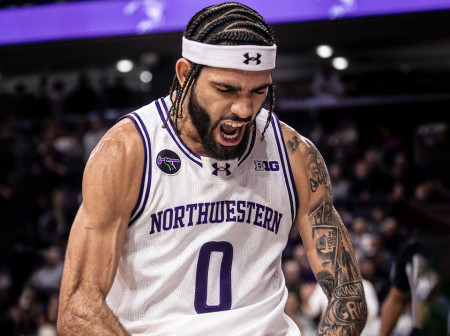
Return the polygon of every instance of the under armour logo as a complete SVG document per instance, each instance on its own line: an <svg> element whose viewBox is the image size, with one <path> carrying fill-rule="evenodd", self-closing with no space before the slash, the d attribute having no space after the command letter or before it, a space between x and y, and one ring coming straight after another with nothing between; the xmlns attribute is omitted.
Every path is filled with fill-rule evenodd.
<svg viewBox="0 0 450 336"><path fill-rule="evenodd" d="M250 57L249 54L250 53L245 53L243 56L246 58L244 62L245 64L249 64L250 61L255 61L257 66L258 65L261 63L260 57L261 59L261 54L257 53L255 54L258 56L254 57Z"/></svg>
<svg viewBox="0 0 450 336"><path fill-rule="evenodd" d="M212 164L212 166L214 169L214 171L212 173L213 175L218 176L218 172L220 171L224 171L226 172L226 176L228 176L232 173L229 170L230 166L231 165L227 163L226 162L225 167L218 167L218 165L219 164L216 163Z"/></svg>

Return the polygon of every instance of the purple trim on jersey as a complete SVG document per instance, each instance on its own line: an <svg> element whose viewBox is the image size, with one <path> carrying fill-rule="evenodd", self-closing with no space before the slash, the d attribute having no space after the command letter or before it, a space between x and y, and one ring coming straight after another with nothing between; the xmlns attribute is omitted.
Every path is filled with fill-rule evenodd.
<svg viewBox="0 0 450 336"><path fill-rule="evenodd" d="M255 122L255 126L253 129L252 136L251 140L250 145L247 151L243 156L243 158L239 160L238 164L238 168L241 165L250 154L254 146L256 137L256 124Z"/></svg>
<svg viewBox="0 0 450 336"><path fill-rule="evenodd" d="M287 153L283 136L281 131L281 127L278 119L273 112L272 124L274 128L275 137L277 144L281 160L284 175L288 192L291 208L292 219L294 222L298 206L298 200L296 191L295 184L292 173L289 160Z"/></svg>
<svg viewBox="0 0 450 336"><path fill-rule="evenodd" d="M146 204L148 199L151 185L151 175L152 171L151 164L148 164L148 161L151 157L151 145L149 136L147 131L141 118L134 112L129 114L128 114L121 117L117 120L119 121L125 118L129 118L134 124L142 139L143 144L144 148L144 164L139 194L138 199L130 217L129 226L131 226L141 215L144 210Z"/></svg>
<svg viewBox="0 0 450 336"><path fill-rule="evenodd" d="M167 126L166 128L170 136L171 136L175 143L186 156L201 167L202 167L201 157L191 151L181 138L175 135L173 121L169 118L168 128ZM165 104L163 99L158 99L160 100L155 101L156 106L160 117L163 123L166 121L166 117L160 105L159 101L162 101L164 106L167 114L167 107ZM201 160L199 161L196 159L194 158L197 158Z"/></svg>

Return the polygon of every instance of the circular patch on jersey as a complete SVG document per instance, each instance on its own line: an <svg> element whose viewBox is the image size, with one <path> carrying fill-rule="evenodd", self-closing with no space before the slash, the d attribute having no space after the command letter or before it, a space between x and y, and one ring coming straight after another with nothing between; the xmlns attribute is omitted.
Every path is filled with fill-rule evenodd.
<svg viewBox="0 0 450 336"><path fill-rule="evenodd" d="M173 175L179 172L179 171L181 167L181 161L179 156L174 152L170 150L166 149L159 152L156 158L156 163L159 169L164 173L169 175Z"/></svg>

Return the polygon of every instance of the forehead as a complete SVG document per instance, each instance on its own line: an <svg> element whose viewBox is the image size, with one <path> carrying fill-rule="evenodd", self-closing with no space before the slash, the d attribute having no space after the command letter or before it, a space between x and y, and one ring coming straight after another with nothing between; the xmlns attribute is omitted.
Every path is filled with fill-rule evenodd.
<svg viewBox="0 0 450 336"><path fill-rule="evenodd" d="M249 71L233 69L220 68L216 67L204 66L199 76L198 80L205 83L209 83L213 82L218 83L227 84L240 87L243 89L251 89L262 85L271 83L271 70L257 71Z"/></svg>

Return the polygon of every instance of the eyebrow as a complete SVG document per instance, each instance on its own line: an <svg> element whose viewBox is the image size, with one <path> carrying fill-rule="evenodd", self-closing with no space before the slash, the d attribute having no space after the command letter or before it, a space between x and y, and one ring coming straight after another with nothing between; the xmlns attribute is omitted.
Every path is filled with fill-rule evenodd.
<svg viewBox="0 0 450 336"><path fill-rule="evenodd" d="M236 91L240 91L243 89L239 86L231 85L232 84L223 83L212 81L211 80L211 84L223 87L229 90ZM265 89L271 85L271 83L265 83L249 91L254 92L259 91Z"/></svg>

